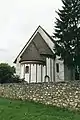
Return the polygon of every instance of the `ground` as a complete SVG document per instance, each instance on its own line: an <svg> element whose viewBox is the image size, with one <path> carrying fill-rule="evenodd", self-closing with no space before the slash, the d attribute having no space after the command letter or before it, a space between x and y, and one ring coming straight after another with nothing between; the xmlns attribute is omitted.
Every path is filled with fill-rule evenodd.
<svg viewBox="0 0 80 120"><path fill-rule="evenodd" d="M33 102L26 101L26 102L18 100L12 100L1 98L0 99L0 120L80 120L80 112L76 112L76 111L73 112L68 110L55 107L49 106L48 104L48 106L41 104Z"/></svg>

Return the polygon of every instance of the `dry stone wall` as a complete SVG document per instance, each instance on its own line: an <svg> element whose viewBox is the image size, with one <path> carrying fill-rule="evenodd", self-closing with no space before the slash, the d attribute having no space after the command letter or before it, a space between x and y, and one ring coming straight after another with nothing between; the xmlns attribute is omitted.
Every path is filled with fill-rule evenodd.
<svg viewBox="0 0 80 120"><path fill-rule="evenodd" d="M21 83L17 84L6 84L0 85L0 96L3 97L15 99L27 100L31 100L45 104L48 104L61 107L67 107L73 109L79 109L80 111L80 82L78 81L73 81L75 82L71 82L57 83L46 83L40 84L42 83L34 84Z"/></svg>

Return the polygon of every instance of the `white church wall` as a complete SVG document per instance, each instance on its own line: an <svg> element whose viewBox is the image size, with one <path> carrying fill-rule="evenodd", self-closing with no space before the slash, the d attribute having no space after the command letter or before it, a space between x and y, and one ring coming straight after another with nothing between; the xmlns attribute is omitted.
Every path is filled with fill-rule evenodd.
<svg viewBox="0 0 80 120"><path fill-rule="evenodd" d="M53 81L53 59L50 58L50 70L51 82Z"/></svg>
<svg viewBox="0 0 80 120"><path fill-rule="evenodd" d="M38 78L37 76L37 82L41 82L41 65L37 65L37 74Z"/></svg>
<svg viewBox="0 0 80 120"><path fill-rule="evenodd" d="M46 72L46 66L42 66L43 70L42 69L43 72L42 81L45 82L45 78Z"/></svg>
<svg viewBox="0 0 80 120"><path fill-rule="evenodd" d="M36 82L36 64L31 64L31 82Z"/></svg>
<svg viewBox="0 0 80 120"><path fill-rule="evenodd" d="M38 65L34 64L29 64L25 64L25 67L24 64L21 64L20 67L21 71L20 74L21 72L20 77L21 79L25 77L25 81L29 82L27 83L32 82L38 82L36 83L41 82L45 82L45 76L48 75L50 79L49 78L50 82L55 82L53 81L57 82L60 81L64 81L64 66L63 61L61 61L57 59L55 61L55 67L54 64L54 60L50 58L46 58L46 66L41 65L37 64ZM29 73L25 73L25 70L26 66L29 66ZM56 64L58 63L59 65L59 72L57 72ZM31 65L31 69L30 66L30 65Z"/></svg>
<svg viewBox="0 0 80 120"><path fill-rule="evenodd" d="M30 64L25 64L24 72L25 72L25 82L26 80L29 84L29 80L30 70ZM28 67L29 65L29 73L26 73L25 70L27 65Z"/></svg>
<svg viewBox="0 0 80 120"><path fill-rule="evenodd" d="M19 63L20 59L18 56L16 64L16 75L20 76L21 74L21 64Z"/></svg>
<svg viewBox="0 0 80 120"><path fill-rule="evenodd" d="M51 81L50 70L50 58L46 58L47 66L47 74L49 77Z"/></svg>
<svg viewBox="0 0 80 120"><path fill-rule="evenodd" d="M56 59L55 62L55 82L64 81L64 66L63 61ZM56 64L59 64L59 72L57 72L57 69Z"/></svg>
<svg viewBox="0 0 80 120"><path fill-rule="evenodd" d="M37 64L21 64L21 73L20 78L22 78L20 79L25 78L25 82L26 80L29 84L30 81L30 83L34 82L38 82L37 83L42 81L43 82L44 82L46 73L46 66L41 65ZM29 66L29 73L25 73L26 66ZM31 67L30 68L30 66L31 66ZM41 69L42 69L43 70L41 70ZM42 74L41 72L42 71Z"/></svg>
<svg viewBox="0 0 80 120"><path fill-rule="evenodd" d="M20 77L22 80L25 76L24 75L25 73L24 74L25 66L24 64L23 64L21 64L21 73Z"/></svg>
<svg viewBox="0 0 80 120"><path fill-rule="evenodd" d="M51 58L46 58L46 61L47 73L46 75L48 75L50 79L50 82L53 82L54 80L54 75L55 77L54 73L55 75L54 69L54 65L53 67L54 63L54 60Z"/></svg>
<svg viewBox="0 0 80 120"><path fill-rule="evenodd" d="M54 77L53 66L53 59L51 59L52 65L51 65L52 77L52 83L54 81Z"/></svg>

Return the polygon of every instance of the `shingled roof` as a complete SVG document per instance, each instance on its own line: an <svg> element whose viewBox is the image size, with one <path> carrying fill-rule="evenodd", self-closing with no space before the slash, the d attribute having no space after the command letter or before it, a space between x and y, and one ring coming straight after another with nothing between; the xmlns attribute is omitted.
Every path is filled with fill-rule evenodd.
<svg viewBox="0 0 80 120"><path fill-rule="evenodd" d="M32 41L29 45L24 52L21 57L21 60L19 61L27 61L25 60L29 61L33 60L31 61L35 60L37 61L41 61L45 62L45 57L41 56L43 55L47 55L48 57L48 55L53 56L53 54L51 50L45 42L40 34L41 33L37 33L35 37L34 37Z"/></svg>
<svg viewBox="0 0 80 120"><path fill-rule="evenodd" d="M37 31L39 27L38 27L36 31L35 30L36 34L34 33L32 37L33 37L33 38L29 44L29 41L31 40L29 40L25 47L23 48L24 52L22 52L22 54L21 55L19 53L18 57L20 55L20 57L20 59L21 57L20 62L27 61L39 61L46 62L46 60L44 56L45 56L49 57L47 56L53 57L54 56L53 52L43 38L40 33L40 32ZM52 37L50 36L49 35L44 29L43 30L49 38L50 39L52 40ZM16 63L17 57L16 60L13 62ZM25 51L24 48L27 47L26 48Z"/></svg>
<svg viewBox="0 0 80 120"><path fill-rule="evenodd" d="M22 55L21 58L20 62L27 61L41 61L45 62L45 61L44 57L41 56L38 49L37 48L34 43L35 42L31 42L30 44Z"/></svg>

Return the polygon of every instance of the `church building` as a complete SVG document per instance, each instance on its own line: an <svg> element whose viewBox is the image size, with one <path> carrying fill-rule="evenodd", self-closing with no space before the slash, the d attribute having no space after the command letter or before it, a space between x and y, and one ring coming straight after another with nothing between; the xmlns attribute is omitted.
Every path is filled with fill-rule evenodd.
<svg viewBox="0 0 80 120"><path fill-rule="evenodd" d="M58 58L60 57L55 57L55 55L54 48L56 40L55 42L52 37L40 26L39 26L29 40L17 57L14 62L16 65L16 74L20 76L21 79L23 79L29 83L33 83L48 82L57 82L61 81L74 79L74 76L72 76L71 71L73 70L69 70L66 65L64 65L63 61Z"/></svg>

